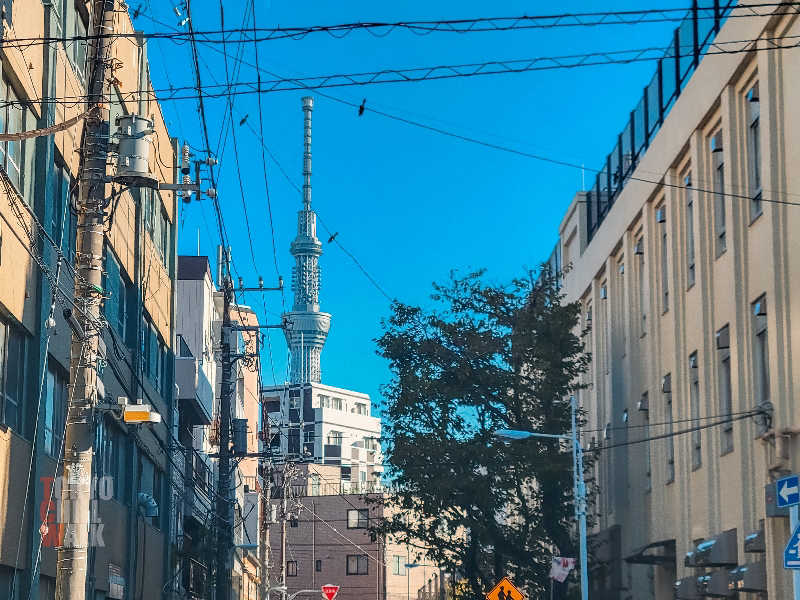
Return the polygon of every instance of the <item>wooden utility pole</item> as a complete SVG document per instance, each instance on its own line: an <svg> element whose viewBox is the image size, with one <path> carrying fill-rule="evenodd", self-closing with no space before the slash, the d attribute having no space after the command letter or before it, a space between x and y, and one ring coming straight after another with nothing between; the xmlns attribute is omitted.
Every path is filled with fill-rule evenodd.
<svg viewBox="0 0 800 600"><path fill-rule="evenodd" d="M217 543L216 572L216 600L229 600L231 596L232 549L233 543L232 537L234 524L233 515L233 501L231 497L230 474L231 476L230 458L231 398L234 390L233 361L231 354L231 325L230 308L233 298L233 291L228 269L224 269L228 272L223 281L223 309L221 335L221 367L222 372L218 418L219 422L219 438L218 483L216 505L216 539Z"/></svg>
<svg viewBox="0 0 800 600"><path fill-rule="evenodd" d="M262 483L260 497L259 532L260 585L259 600L268 600L270 583L269 572L270 549L269 526L271 519L271 493L272 465L271 460L260 459L259 471ZM262 449L269 448L271 430L266 405L262 403Z"/></svg>
<svg viewBox="0 0 800 600"><path fill-rule="evenodd" d="M105 102L107 72L110 62L115 0L92 0L92 24L88 55L87 108L93 111L86 120L84 140L80 156L75 293L77 327L72 337L70 365L71 399L68 405L64 449L62 489L61 493L63 536L58 552L56 571L56 600L85 600L90 523L90 500L94 446L94 412L97 401L97 370L99 339L101 332L100 306L103 299L102 281L104 248L106 168L108 149L109 110Z"/></svg>

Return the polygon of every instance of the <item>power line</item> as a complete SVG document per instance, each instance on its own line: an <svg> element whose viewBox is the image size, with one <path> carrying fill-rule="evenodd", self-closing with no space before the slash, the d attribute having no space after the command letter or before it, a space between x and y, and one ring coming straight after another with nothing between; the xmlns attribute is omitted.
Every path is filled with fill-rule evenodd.
<svg viewBox="0 0 800 600"><path fill-rule="evenodd" d="M314 34L324 33L339 40L355 31L365 31L381 39L396 30L406 30L420 36L441 33L463 34L541 29L627 25L632 26L652 23L681 22L693 13L693 7L680 8L659 8L623 11L604 11L467 18L461 19L356 22L335 24L286 27L223 29L190 32L173 29L167 32L123 33L88 35L10 38L0 42L0 47L6 44L22 47L45 44L87 41L109 37L126 38L162 39L180 43L190 42L193 35L201 35L207 38L200 43L260 42L287 39L301 39ZM765 3L719 7L711 5L697 7L697 20L711 20L733 18L763 18L797 14L799 2L765 2ZM760 13L755 9L777 8L777 11ZM239 34L239 39L229 39L232 34ZM143 13L156 23L163 24ZM211 38L213 34L221 37Z"/></svg>
<svg viewBox="0 0 800 600"><path fill-rule="evenodd" d="M154 88L134 90L120 94L123 101L145 100L160 101L200 100L201 96L207 99L290 91L430 81L589 67L695 57L694 48L675 52L674 45L664 47L656 46L632 49L599 51L577 54L487 61L446 65L432 65L403 68L388 68L374 71L342 73L297 77L284 77L267 80L240 82L231 87L226 84L205 85L198 88L198 84L168 88ZM707 50L699 52L699 56L731 55L744 53L794 49L800 46L800 40L786 45L778 43L782 40L799 40L799 35L778 36L710 43ZM2 106L42 102L67 104L81 101L83 96L62 96L2 102ZM767 42L768 46L760 47L758 42Z"/></svg>
<svg viewBox="0 0 800 600"><path fill-rule="evenodd" d="M694 432L745 419L760 415L769 415L765 410L759 409L746 414L742 414L710 423L696 426L678 431L661 434L640 439L594 447L586 451L599 451L628 446L646 442L669 438Z"/></svg>

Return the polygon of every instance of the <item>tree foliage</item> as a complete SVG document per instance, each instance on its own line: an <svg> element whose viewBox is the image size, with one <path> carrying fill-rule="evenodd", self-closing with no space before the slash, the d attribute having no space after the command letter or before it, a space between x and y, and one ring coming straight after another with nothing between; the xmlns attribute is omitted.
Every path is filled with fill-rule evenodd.
<svg viewBox="0 0 800 600"><path fill-rule="evenodd" d="M379 353L390 361L393 379L384 389L386 400L386 454L394 487L389 499L395 515L387 519L385 529L399 539L417 545L430 559L462 577L465 597L481 598L499 577L509 574L533 596L547 589L550 560L554 550L565 556L575 556L572 459L571 447L556 440L534 439L506 444L493 438L493 431L504 428L563 434L571 429L569 396L588 363L580 335L576 335L580 306L563 302L555 279L545 270L535 282L531 276L498 287L486 283L483 271L452 277L445 285L434 285L434 308L428 310L395 302L378 343Z"/></svg>

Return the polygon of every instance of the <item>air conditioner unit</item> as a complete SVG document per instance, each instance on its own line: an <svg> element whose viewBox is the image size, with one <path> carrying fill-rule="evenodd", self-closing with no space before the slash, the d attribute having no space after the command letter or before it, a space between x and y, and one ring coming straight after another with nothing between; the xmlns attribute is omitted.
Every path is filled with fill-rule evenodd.
<svg viewBox="0 0 800 600"><path fill-rule="evenodd" d="M716 337L716 347L721 350L730 348L730 338L729 327L726 327L717 332Z"/></svg>
<svg viewBox="0 0 800 600"><path fill-rule="evenodd" d="M698 577L698 586L700 594L704 597L719 598L731 598L736 596L736 592L729 588L729 572L725 570L714 572Z"/></svg>
<svg viewBox="0 0 800 600"><path fill-rule="evenodd" d="M641 412L645 412L649 410L649 401L647 396L645 394L637 403L637 410Z"/></svg>
<svg viewBox="0 0 800 600"><path fill-rule="evenodd" d="M744 541L744 552L751 553L765 553L766 551L764 532L763 528L758 530L747 535Z"/></svg>
<svg viewBox="0 0 800 600"><path fill-rule="evenodd" d="M698 567L696 558L696 554L693 550L686 553L684 560L684 567ZM697 581L693 578L692 578L695 582Z"/></svg>
<svg viewBox="0 0 800 600"><path fill-rule="evenodd" d="M666 211L664 206L660 207L656 210L656 222L659 223L665 223L666 221Z"/></svg>
<svg viewBox="0 0 800 600"><path fill-rule="evenodd" d="M702 542L697 545L694 552L694 558L696 566L707 567L736 567L738 560L737 529L732 529L721 533L713 538Z"/></svg>
<svg viewBox="0 0 800 600"><path fill-rule="evenodd" d="M674 583L675 597L678 600L702 600L698 590L696 577L688 577L677 581Z"/></svg>
<svg viewBox="0 0 800 600"><path fill-rule="evenodd" d="M729 572L729 579L728 583L729 589L739 592L749 592L762 593L767 591L765 560L761 560L753 563L748 563L737 568Z"/></svg>

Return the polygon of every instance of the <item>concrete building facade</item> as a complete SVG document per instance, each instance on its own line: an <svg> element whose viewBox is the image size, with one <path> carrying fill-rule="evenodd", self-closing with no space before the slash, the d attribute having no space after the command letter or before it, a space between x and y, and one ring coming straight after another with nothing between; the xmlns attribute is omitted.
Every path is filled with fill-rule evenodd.
<svg viewBox="0 0 800 600"><path fill-rule="evenodd" d="M800 311L798 246L791 233L800 225L797 115L790 109L800 103L800 65L792 51L773 48L800 32L797 16L774 14L776 7L751 9L761 17L724 19L731 9L723 5L711 20L692 10L675 32L675 48L696 48L693 58L664 58L591 189L576 195L562 221L551 265L563 265L561 282L567 300L582 303L582 322L592 363L579 396L588 418L582 441L598 458L591 479L598 485L590 574L590 599L658 599L716 597L791 598L791 579L781 560L790 533L788 517L773 510L775 478L800 469L797 391L800 369L795 363L800 336L792 336ZM720 47L748 50L702 57L712 40ZM758 40L749 47L740 40Z"/></svg>
<svg viewBox="0 0 800 600"><path fill-rule="evenodd" d="M209 456L218 450L216 424L218 419L221 369L220 356L220 332L222 317L222 297L213 280L208 258L204 256L179 256L177 291L180 301L176 329L177 336L176 377L179 415L175 446L178 460L184 459L185 469L177 484L183 489L182 512L177 515L178 545L182 576L180 593L187 598L208 598L213 591L215 498L218 473L215 459ZM239 460L233 472L234 507L234 558L232 580L232 598L239 600L254 600L260 576L257 529L258 509L257 461L246 457ZM257 433L260 411L258 360L243 358L235 364L234 375L237 382L231 405L235 431L242 426L244 440L234 434L234 451L238 453L258 452ZM236 331L231 343L234 353L257 353L256 332ZM243 305L232 305L231 319L234 326L258 326L258 320L252 309Z"/></svg>
<svg viewBox="0 0 800 600"><path fill-rule="evenodd" d="M72 331L63 311L72 307L77 222L70 205L74 198L83 123L53 134L0 144L0 384L0 598L53 599L58 525L58 494L52 483L59 476L69 385L69 345ZM159 597L169 585L174 547L170 527L177 500L170 484L174 468L169 455L170 425L175 414L173 400L173 355L176 204L174 194L134 188L118 194L109 219L104 251L104 327L98 364L100 401L115 402L120 396L152 405L164 421L149 427L129 428L113 413L98 413L93 473L99 478L89 554L89 587L92 598ZM2 54L2 133L36 130L61 123L84 112L83 105L38 99L84 96L87 75L85 40L23 46L5 45ZM154 120L153 147L148 169L160 182L175 182L175 152L157 101L130 99L126 92L151 89L145 40L134 38L112 42L113 81L110 94L111 132L115 132L115 116L138 114ZM2 13L3 37L50 39L86 35L89 17L84 2L7 2ZM133 33L133 26L125 9L115 13L114 32ZM143 504L158 507L158 516L145 516Z"/></svg>

